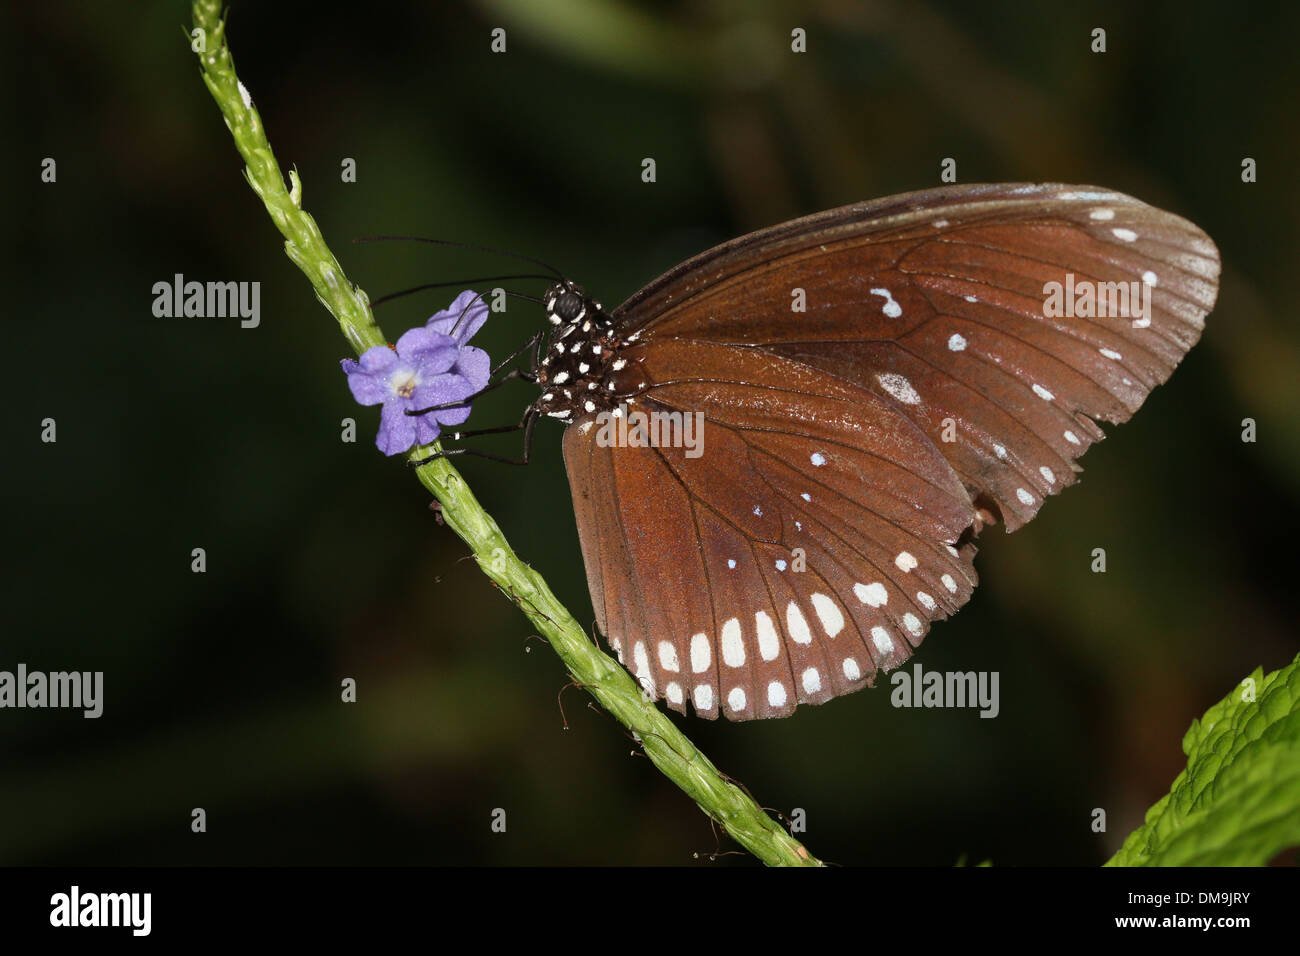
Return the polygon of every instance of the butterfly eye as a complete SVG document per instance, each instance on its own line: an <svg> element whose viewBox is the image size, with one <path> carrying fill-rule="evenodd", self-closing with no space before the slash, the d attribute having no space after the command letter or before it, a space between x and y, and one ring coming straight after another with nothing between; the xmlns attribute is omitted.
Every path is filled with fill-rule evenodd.
<svg viewBox="0 0 1300 956"><path fill-rule="evenodd" d="M584 309L582 297L573 292L564 292L556 298L553 308L554 313L566 322L571 322L580 316Z"/></svg>

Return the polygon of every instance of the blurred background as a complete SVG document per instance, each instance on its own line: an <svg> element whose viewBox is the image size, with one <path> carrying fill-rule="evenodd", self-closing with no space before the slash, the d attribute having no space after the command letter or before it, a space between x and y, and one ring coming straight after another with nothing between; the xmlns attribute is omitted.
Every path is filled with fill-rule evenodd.
<svg viewBox="0 0 1300 956"><path fill-rule="evenodd" d="M611 306L686 256L751 229L844 203L937 185L941 159L956 157L959 181L1057 181L1114 187L1194 220L1223 251L1223 290L1202 342L1135 418L1086 456L1083 480L1012 538L995 529L981 540L981 587L959 616L933 629L917 658L927 669L1000 671L1001 712L891 709L886 686L765 724L684 721L688 735L767 807L806 811L808 848L837 864L1101 864L1184 766L1179 742L1189 723L1257 666L1277 669L1296 654L1294 543L1300 530L1300 333L1293 303L1300 197L1293 180L1299 9L1183 3L723 2L255 3L233 0L228 38L283 168L298 168L310 210L351 276L373 297L414 284L514 272L510 259L422 246L349 246L350 237L398 232L452 238L542 257ZM707 821L567 679L557 659L428 510L428 496L403 466L372 447L378 412L353 405L337 362L350 352L241 176L241 163L186 42L187 5L158 2L5 5L8 108L4 413L5 498L0 669L104 670L105 712L0 711L0 864L753 864L746 856L706 859L720 847ZM542 424L528 469L463 459L463 473L516 547L583 622L592 620L560 451L560 425ZM242 330L235 319L154 319L152 285L178 273L189 279L261 281L261 327ZM514 302L475 341L503 357L540 325L540 310ZM377 314L391 340L448 302L456 290L386 304ZM479 402L475 424L511 423L536 393L519 383ZM358 704L339 703L342 678L358 680ZM39 182L41 158L57 159L57 184ZM1090 573L1092 548L1107 549L1109 573ZM190 834L193 807L208 811L208 834ZM1241 183L1242 157L1258 160L1259 182ZM340 420L357 418L358 442L340 442ZM57 419L58 444L38 441L45 417ZM207 573L190 572L192 548L207 549ZM658 182L641 182L642 158L656 158ZM790 52L793 28L807 30L807 53ZM1090 52L1094 27L1107 30L1107 53ZM492 809L507 810L507 833L491 832ZM1240 440L1245 417L1257 420L1258 442ZM1093 808L1107 810L1107 832L1091 831ZM506 30L506 53L489 51L495 27ZM347 157L357 161L357 182L339 181ZM517 438L485 446L514 455Z"/></svg>

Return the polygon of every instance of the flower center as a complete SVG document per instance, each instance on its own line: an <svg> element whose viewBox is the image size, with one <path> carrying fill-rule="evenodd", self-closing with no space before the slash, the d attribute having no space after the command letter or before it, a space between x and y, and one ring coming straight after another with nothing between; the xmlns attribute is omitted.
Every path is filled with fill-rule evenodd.
<svg viewBox="0 0 1300 956"><path fill-rule="evenodd" d="M393 385L394 393L399 397L405 399L411 398L418 383L416 374L408 373L403 378L394 380Z"/></svg>

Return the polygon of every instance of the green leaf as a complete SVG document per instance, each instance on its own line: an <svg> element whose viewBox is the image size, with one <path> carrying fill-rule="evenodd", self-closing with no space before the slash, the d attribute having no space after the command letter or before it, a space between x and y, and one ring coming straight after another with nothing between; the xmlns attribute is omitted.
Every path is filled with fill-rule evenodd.
<svg viewBox="0 0 1300 956"><path fill-rule="evenodd" d="M1107 866L1231 866L1264 865L1283 850L1300 844L1300 654L1288 666L1264 676L1260 667L1190 727L1182 743L1189 765L1175 780L1169 793L1148 811L1145 823L1132 833Z"/></svg>

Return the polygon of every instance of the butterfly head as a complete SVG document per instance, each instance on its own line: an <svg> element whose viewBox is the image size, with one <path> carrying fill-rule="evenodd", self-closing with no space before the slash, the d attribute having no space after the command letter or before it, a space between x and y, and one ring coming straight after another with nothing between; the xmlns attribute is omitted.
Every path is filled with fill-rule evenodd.
<svg viewBox="0 0 1300 956"><path fill-rule="evenodd" d="M552 326L579 325L587 321L589 330L591 325L603 326L608 324L600 303L590 298L582 287L568 280L561 280L550 287L542 300L548 321Z"/></svg>

